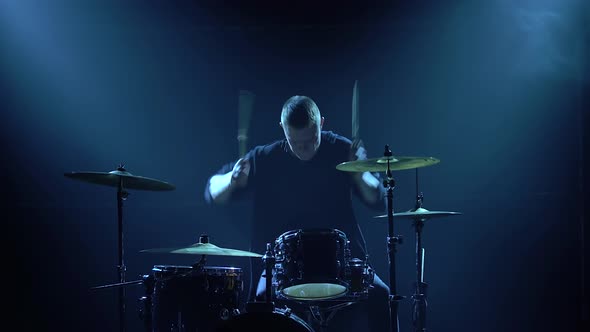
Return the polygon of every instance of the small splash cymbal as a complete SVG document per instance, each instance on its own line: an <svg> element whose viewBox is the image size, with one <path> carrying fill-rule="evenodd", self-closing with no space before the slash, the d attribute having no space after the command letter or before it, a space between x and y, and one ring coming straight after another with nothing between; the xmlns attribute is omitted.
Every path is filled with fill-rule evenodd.
<svg viewBox="0 0 590 332"><path fill-rule="evenodd" d="M198 242L187 247L167 248L157 248L142 250L139 252L154 253L186 254L195 255L205 255L224 256L247 257L262 257L262 255L252 252L234 249L224 248L219 247L211 243L204 243Z"/></svg>

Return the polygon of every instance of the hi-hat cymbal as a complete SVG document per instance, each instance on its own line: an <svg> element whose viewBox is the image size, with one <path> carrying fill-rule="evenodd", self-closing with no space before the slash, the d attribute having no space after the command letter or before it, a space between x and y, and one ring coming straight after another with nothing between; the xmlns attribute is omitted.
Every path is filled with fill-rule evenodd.
<svg viewBox="0 0 590 332"><path fill-rule="evenodd" d="M139 252L156 253L186 254L197 255L205 255L226 256L249 257L262 257L262 255L255 253L247 251L239 250L234 249L222 248L210 243L203 243L199 242L191 245L189 247L169 248L158 248L142 250Z"/></svg>
<svg viewBox="0 0 590 332"><path fill-rule="evenodd" d="M422 208L413 209L406 212L394 213L393 215L395 219L400 217L406 219L426 219L443 217L463 214L459 212L445 211L430 211L426 209ZM373 218L388 218L387 214L383 215L376 216Z"/></svg>
<svg viewBox="0 0 590 332"><path fill-rule="evenodd" d="M337 170L352 172L385 172L388 168L388 160L389 162L389 169L392 171L412 169L432 165L440 162L439 159L431 157L422 157L396 156L386 157L382 157L362 160L350 161L341 163L336 166Z"/></svg>
<svg viewBox="0 0 590 332"><path fill-rule="evenodd" d="M63 174L67 177L78 180L91 183L116 187L120 186L118 181L122 180L122 184L123 188L131 189L155 191L161 191L174 190L175 186L169 183L151 178L134 175L128 172L124 168L120 168L109 172L72 172Z"/></svg>

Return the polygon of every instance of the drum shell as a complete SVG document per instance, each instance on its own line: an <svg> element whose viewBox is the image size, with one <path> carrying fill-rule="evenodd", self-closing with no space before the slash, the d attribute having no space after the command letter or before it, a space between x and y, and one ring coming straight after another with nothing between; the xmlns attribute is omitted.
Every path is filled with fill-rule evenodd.
<svg viewBox="0 0 590 332"><path fill-rule="evenodd" d="M311 326L301 318L293 313L288 309L275 308L271 311L261 311L245 312L230 318L229 320L222 322L215 332L251 331L264 332L314 332Z"/></svg>
<svg viewBox="0 0 590 332"><path fill-rule="evenodd" d="M212 331L220 322L228 319L239 312L239 308L243 287L242 268L212 266L200 267L169 265L155 265L152 270L152 288L147 290L150 306L149 310L150 328L153 332L168 331L182 329L186 331Z"/></svg>
<svg viewBox="0 0 590 332"><path fill-rule="evenodd" d="M276 295L280 298L285 298L284 289L294 286L317 283L324 283L339 285L349 288L346 278L350 256L349 242L344 232L336 229L299 229L286 232L276 239L274 248L275 262L273 274L273 285Z"/></svg>

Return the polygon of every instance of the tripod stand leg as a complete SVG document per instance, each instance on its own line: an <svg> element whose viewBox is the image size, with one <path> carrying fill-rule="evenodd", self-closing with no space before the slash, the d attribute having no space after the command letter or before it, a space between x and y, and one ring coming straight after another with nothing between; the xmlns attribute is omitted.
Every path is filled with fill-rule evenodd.
<svg viewBox="0 0 590 332"><path fill-rule="evenodd" d="M412 296L413 303L412 304L412 319L414 331L418 332L422 332L426 331L426 324L427 300L426 295L427 283L420 283L416 288L421 290L421 293L417 293Z"/></svg>

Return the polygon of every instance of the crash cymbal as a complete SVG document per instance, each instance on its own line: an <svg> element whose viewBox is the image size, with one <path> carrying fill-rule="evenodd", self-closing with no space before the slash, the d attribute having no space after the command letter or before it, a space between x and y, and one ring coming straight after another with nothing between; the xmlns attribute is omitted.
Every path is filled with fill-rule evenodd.
<svg viewBox="0 0 590 332"><path fill-rule="evenodd" d="M422 157L396 156L387 157L383 157L339 163L336 167L338 170L350 172L385 172L388 168L388 160L389 162L389 170L394 171L412 169L432 165L440 162L440 160L432 157Z"/></svg>
<svg viewBox="0 0 590 332"><path fill-rule="evenodd" d="M186 254L195 255L205 255L226 256L249 257L262 257L262 255L247 251L239 250L234 249L222 248L210 243L203 243L199 242L191 245L187 247L171 248L162 248L146 249L139 252L154 253Z"/></svg>
<svg viewBox="0 0 590 332"><path fill-rule="evenodd" d="M77 180L97 184L118 187L119 185L119 181L121 178L123 188L130 189L157 191L175 190L175 186L169 183L151 178L134 175L125 170L125 169L121 167L116 170L108 172L75 172L65 173L64 176Z"/></svg>
<svg viewBox="0 0 590 332"><path fill-rule="evenodd" d="M443 217L463 214L459 212L443 211L430 211L426 209L422 208L413 209L406 212L394 213L393 215L395 219L400 217L404 219L426 219ZM387 214L383 215L376 216L373 218L388 218Z"/></svg>

